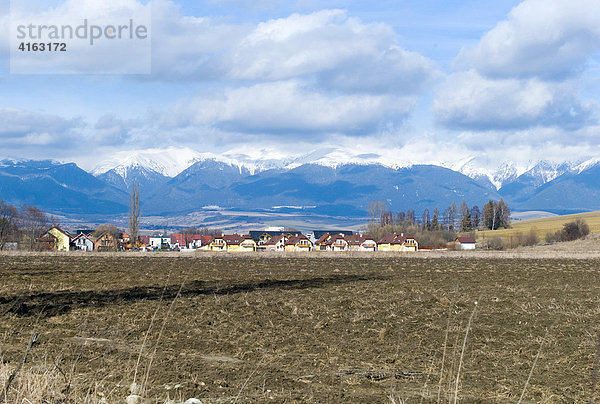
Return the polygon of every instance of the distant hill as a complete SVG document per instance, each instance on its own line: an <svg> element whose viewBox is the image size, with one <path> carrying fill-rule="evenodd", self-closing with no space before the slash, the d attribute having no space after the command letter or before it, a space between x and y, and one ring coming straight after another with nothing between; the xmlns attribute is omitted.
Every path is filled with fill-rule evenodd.
<svg viewBox="0 0 600 404"><path fill-rule="evenodd" d="M75 163L63 164L50 161L2 160L0 164L0 199L15 205L27 204L36 206L50 213L71 214L106 214L127 212L128 194L108 184L81 169Z"/></svg>
<svg viewBox="0 0 600 404"><path fill-rule="evenodd" d="M590 228L590 233L600 233L600 211L582 213L556 216L538 219L518 221L513 221L511 229L502 229L493 231L489 230L476 232L477 238L480 239L496 237L505 238L515 237L519 233L524 235L528 234L531 230L535 231L539 238L543 241L547 233L553 233L562 229L564 224L580 218L586 221Z"/></svg>

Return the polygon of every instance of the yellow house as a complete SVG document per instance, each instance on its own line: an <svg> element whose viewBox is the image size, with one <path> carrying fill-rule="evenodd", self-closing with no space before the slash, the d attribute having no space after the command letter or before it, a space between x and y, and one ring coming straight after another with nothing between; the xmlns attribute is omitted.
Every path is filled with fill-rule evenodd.
<svg viewBox="0 0 600 404"><path fill-rule="evenodd" d="M53 249L57 251L69 251L70 249L71 236L66 232L55 226L54 226L46 233L54 239Z"/></svg>
<svg viewBox="0 0 600 404"><path fill-rule="evenodd" d="M418 241L411 235L402 233L400 234L394 233L387 235L377 242L377 250L380 251L407 252L414 252L418 251Z"/></svg>
<svg viewBox="0 0 600 404"><path fill-rule="evenodd" d="M242 236L243 238L242 242L240 244L239 251L243 252L247 252L256 251L258 246L254 239L249 235L244 235L246 236Z"/></svg>
<svg viewBox="0 0 600 404"><path fill-rule="evenodd" d="M287 251L294 252L307 252L313 250L313 244L305 235L299 234L301 235L296 235L289 238L285 243L284 251L289 252Z"/></svg>
<svg viewBox="0 0 600 404"><path fill-rule="evenodd" d="M227 244L225 243L224 236L215 236L211 242L209 246L209 250L212 251L227 251Z"/></svg>
<svg viewBox="0 0 600 404"><path fill-rule="evenodd" d="M228 235L216 236L213 240L210 245L210 250L214 251L241 252L256 251L257 245L250 235L242 236L238 234Z"/></svg>

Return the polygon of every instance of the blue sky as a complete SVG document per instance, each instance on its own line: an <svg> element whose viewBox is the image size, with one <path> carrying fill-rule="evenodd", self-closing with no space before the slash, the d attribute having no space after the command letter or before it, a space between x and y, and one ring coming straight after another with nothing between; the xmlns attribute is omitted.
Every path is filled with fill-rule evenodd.
<svg viewBox="0 0 600 404"><path fill-rule="evenodd" d="M26 0L43 11L52 10L73 21L113 12L106 4L132 10L149 9L152 13L152 75L53 75L9 74L9 29L3 31L0 83L0 157L69 159L89 168L117 152L167 147L188 147L198 151L262 158L279 158L331 147L347 149L349 153L377 155L384 161L452 164L476 156L492 165L507 159L523 166L534 160L572 161L599 156L600 40L600 11L595 0L455 1L340 1L216 0L194 1L158 0L144 1L128 0ZM11 18L7 0L0 0L4 28ZM116 56L109 48L93 62L110 63Z"/></svg>

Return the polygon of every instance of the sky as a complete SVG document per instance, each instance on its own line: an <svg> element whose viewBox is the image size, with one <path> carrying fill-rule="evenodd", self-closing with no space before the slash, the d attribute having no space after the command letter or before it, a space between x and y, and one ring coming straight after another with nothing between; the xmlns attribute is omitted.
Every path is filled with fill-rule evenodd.
<svg viewBox="0 0 600 404"><path fill-rule="evenodd" d="M0 158L52 159L75 162L88 170L119 152L185 146L197 151L255 159L287 158L320 150L342 149L351 154L400 163L444 164L452 166L475 156L482 164L495 165L508 160L522 166L541 160L560 162L600 157L600 8L595 0L456 1L260 0L110 0L0 0L0 125ZM83 19L119 22L124 16L144 14L151 29L148 58L144 58L145 49L123 50L112 42L99 40L92 57L69 53L60 66L73 70L66 73L14 71L19 56L10 26L16 21L56 21L78 24ZM103 74L95 71L123 65L132 71ZM148 61L147 71L134 69Z"/></svg>

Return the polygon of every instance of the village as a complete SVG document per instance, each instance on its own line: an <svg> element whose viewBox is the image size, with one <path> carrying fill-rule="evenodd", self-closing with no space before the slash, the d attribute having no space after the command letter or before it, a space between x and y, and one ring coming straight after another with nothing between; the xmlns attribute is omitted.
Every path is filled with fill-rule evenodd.
<svg viewBox="0 0 600 404"><path fill-rule="evenodd" d="M315 230L304 234L296 231L290 232L283 229L256 231L250 231L246 234L230 234L210 235L187 233L140 235L134 243L125 232L106 231L99 234L93 230L78 230L72 233L53 225L39 240L40 249L48 251L68 252L73 251L101 252L118 251L176 251L183 252L204 251L227 252L262 252L266 251L287 252L331 251L340 252L346 251L383 252L415 252L432 249L427 247L419 247L419 242L410 233L391 233L378 240L367 235L341 230ZM476 240L471 237L457 237L454 243L457 249L466 250L475 250Z"/></svg>

